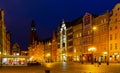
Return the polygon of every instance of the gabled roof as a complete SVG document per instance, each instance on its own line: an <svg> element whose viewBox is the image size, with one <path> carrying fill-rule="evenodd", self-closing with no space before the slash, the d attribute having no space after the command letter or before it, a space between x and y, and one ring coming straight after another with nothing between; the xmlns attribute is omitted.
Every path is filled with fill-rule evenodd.
<svg viewBox="0 0 120 73"><path fill-rule="evenodd" d="M73 26L79 24L83 22L83 17L82 16L72 21L71 23Z"/></svg>
<svg viewBox="0 0 120 73"><path fill-rule="evenodd" d="M52 42L52 37L50 37L41 41L43 41L43 43L49 42Z"/></svg>

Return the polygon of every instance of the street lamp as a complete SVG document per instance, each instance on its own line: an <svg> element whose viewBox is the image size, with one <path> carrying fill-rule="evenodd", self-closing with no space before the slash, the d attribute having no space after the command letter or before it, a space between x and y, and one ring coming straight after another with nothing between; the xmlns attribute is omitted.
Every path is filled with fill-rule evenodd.
<svg viewBox="0 0 120 73"><path fill-rule="evenodd" d="M98 30L97 29L97 27L96 26L92 26L92 46L94 46L94 31ZM93 51L96 51L96 48L94 47L92 47L87 50L92 52L91 61L92 59L91 63L93 64L93 60L94 62L93 57Z"/></svg>
<svg viewBox="0 0 120 73"><path fill-rule="evenodd" d="M94 54L92 53L97 50L96 49L95 47L92 47L87 50L90 52L92 52L91 61L92 59L91 63L93 64L94 59L93 61Z"/></svg>
<svg viewBox="0 0 120 73"><path fill-rule="evenodd" d="M46 56L48 60L48 63L51 59L51 57L50 59L51 55L50 53L47 53Z"/></svg>
<svg viewBox="0 0 120 73"><path fill-rule="evenodd" d="M93 28L93 30L96 30L97 29L95 25Z"/></svg>

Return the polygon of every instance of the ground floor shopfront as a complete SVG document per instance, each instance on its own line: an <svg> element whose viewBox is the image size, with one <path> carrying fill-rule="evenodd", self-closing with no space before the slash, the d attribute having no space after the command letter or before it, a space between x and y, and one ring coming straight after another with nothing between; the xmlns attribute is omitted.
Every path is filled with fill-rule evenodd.
<svg viewBox="0 0 120 73"><path fill-rule="evenodd" d="M120 52L110 52L110 53L109 57L110 55L109 61L112 62L118 62L119 64L120 60Z"/></svg>
<svg viewBox="0 0 120 73"><path fill-rule="evenodd" d="M3 66L27 66L27 62L28 58L27 56L1 56L0 61L0 65Z"/></svg>

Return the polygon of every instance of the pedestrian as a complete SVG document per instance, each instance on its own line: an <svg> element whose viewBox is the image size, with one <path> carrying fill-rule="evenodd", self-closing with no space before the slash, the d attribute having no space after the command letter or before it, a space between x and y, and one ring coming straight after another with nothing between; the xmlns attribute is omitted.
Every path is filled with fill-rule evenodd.
<svg viewBox="0 0 120 73"><path fill-rule="evenodd" d="M95 62L96 64L96 56L94 60Z"/></svg>

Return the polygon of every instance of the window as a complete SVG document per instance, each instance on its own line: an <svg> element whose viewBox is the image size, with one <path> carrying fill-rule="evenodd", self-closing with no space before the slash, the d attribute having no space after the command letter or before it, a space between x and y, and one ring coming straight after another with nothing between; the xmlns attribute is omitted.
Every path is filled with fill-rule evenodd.
<svg viewBox="0 0 120 73"><path fill-rule="evenodd" d="M115 13L115 16L117 16L117 13Z"/></svg>
<svg viewBox="0 0 120 73"><path fill-rule="evenodd" d="M78 33L76 37L78 38Z"/></svg>
<svg viewBox="0 0 120 73"><path fill-rule="evenodd" d="M115 43L115 49L117 49L117 43Z"/></svg>
<svg viewBox="0 0 120 73"><path fill-rule="evenodd" d="M115 22L117 22L117 18L116 17Z"/></svg>
<svg viewBox="0 0 120 73"><path fill-rule="evenodd" d="M110 44L110 50L112 50L112 44Z"/></svg>
<svg viewBox="0 0 120 73"><path fill-rule="evenodd" d="M63 43L62 46L65 47L65 43Z"/></svg>
<svg viewBox="0 0 120 73"><path fill-rule="evenodd" d="M104 47L104 50L106 50L106 47Z"/></svg>
<svg viewBox="0 0 120 73"><path fill-rule="evenodd" d="M117 29L117 26L115 26L115 29Z"/></svg>
<svg viewBox="0 0 120 73"><path fill-rule="evenodd" d="M104 24L106 21L106 19L104 19Z"/></svg>
<svg viewBox="0 0 120 73"><path fill-rule="evenodd" d="M112 40L112 35L110 33L110 40Z"/></svg>
<svg viewBox="0 0 120 73"><path fill-rule="evenodd" d="M107 29L105 25L103 28L103 31L106 31Z"/></svg>
<svg viewBox="0 0 120 73"><path fill-rule="evenodd" d="M73 44L73 42L71 40L69 43L69 46L72 46Z"/></svg>
<svg viewBox="0 0 120 73"><path fill-rule="evenodd" d="M115 33L115 41L117 38L117 33Z"/></svg>
<svg viewBox="0 0 120 73"><path fill-rule="evenodd" d="M110 27L110 30L112 30L112 27Z"/></svg>
<svg viewBox="0 0 120 73"><path fill-rule="evenodd" d="M90 31L88 31L88 34L90 34Z"/></svg>
<svg viewBox="0 0 120 73"><path fill-rule="evenodd" d="M80 38L82 36L81 32L80 34Z"/></svg>
<svg viewBox="0 0 120 73"><path fill-rule="evenodd" d="M103 24L103 20L101 20L101 24Z"/></svg>

